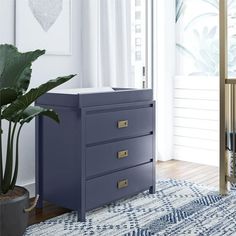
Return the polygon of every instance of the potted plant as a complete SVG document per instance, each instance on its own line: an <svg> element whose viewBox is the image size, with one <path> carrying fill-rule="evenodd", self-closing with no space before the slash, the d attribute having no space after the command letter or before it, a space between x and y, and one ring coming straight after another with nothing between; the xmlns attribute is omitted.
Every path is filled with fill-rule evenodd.
<svg viewBox="0 0 236 236"><path fill-rule="evenodd" d="M70 79L76 75L71 75L63 77L59 77L55 80L51 80L43 84L36 88L33 88L27 91L30 83L32 62L45 53L45 50L39 50L23 53L18 52L17 48L11 45L4 44L6 45L0 45L0 235L7 236L21 236L25 231L28 221L28 213L31 208L29 208L29 192L24 188L16 186L17 176L18 176L19 154L19 144L20 134L23 126L37 116L41 115L46 116L59 123L59 116L51 109L47 109L31 105L36 99L50 90L70 80ZM7 143L6 152L3 153L2 139L5 132L7 136ZM6 120L8 123L8 128L3 129L2 120ZM3 159L5 160L5 164L3 166Z"/></svg>

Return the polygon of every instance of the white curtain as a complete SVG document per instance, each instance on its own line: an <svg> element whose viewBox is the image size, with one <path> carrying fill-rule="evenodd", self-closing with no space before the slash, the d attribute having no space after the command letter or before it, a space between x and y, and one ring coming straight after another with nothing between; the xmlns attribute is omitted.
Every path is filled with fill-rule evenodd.
<svg viewBox="0 0 236 236"><path fill-rule="evenodd" d="M156 116L157 120L157 131L158 135L157 142L158 159L164 161L169 160L173 158L173 109L174 105L173 102L174 92L175 62L175 0L162 0L158 1L154 1L154 61L154 87L155 99L157 102L157 112Z"/></svg>
<svg viewBox="0 0 236 236"><path fill-rule="evenodd" d="M82 87L99 87L103 86L124 87L130 87L133 83L131 76L131 8L130 0L83 0L82 15L82 46L83 50L82 54L83 62L83 76Z"/></svg>

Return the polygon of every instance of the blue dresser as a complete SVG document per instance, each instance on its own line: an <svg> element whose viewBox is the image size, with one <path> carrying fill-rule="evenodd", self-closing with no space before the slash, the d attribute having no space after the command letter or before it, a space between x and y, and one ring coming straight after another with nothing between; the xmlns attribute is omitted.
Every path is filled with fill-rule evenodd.
<svg viewBox="0 0 236 236"><path fill-rule="evenodd" d="M37 207L43 207L43 200L48 201L63 207L78 211L78 220L85 221L85 212L125 197L128 197L148 189L151 193L155 193L155 105L152 90L148 89L141 90L131 89L115 89L113 91L78 94L69 92L45 94L37 100L36 105L53 108L60 116L60 125L43 116L36 119L36 191L41 196Z"/></svg>

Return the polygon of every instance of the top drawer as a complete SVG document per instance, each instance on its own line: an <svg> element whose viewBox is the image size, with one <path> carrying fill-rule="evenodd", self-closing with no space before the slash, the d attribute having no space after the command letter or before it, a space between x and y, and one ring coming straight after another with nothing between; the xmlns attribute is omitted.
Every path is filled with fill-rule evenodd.
<svg viewBox="0 0 236 236"><path fill-rule="evenodd" d="M148 107L136 109L126 110L107 112L91 114L87 115L86 120L86 143L88 144L100 142L119 138L136 136L151 133L153 130L153 107Z"/></svg>

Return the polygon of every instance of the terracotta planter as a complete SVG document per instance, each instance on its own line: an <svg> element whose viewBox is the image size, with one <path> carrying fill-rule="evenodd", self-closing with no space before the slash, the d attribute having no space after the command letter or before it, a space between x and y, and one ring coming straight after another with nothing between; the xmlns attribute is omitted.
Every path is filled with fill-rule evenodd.
<svg viewBox="0 0 236 236"><path fill-rule="evenodd" d="M26 229L28 222L28 212L24 210L29 207L29 192L25 189L21 187L16 187L12 193L7 196L3 198L0 197L0 235L3 236L22 236L24 233Z"/></svg>

